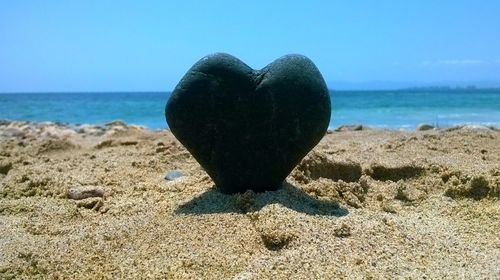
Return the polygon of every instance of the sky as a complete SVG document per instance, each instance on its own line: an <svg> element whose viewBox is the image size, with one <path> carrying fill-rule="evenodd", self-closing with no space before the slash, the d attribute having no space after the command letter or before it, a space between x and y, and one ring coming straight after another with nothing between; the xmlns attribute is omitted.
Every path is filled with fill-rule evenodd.
<svg viewBox="0 0 500 280"><path fill-rule="evenodd" d="M205 55L216 52L227 52L239 58L253 68L259 69L283 55L293 53L306 55L315 63L332 89L377 89L438 85L457 85L500 86L500 1L421 0L393 1L208 1L27 1L7 1L0 1L0 92L139 91L170 91L194 63Z"/></svg>

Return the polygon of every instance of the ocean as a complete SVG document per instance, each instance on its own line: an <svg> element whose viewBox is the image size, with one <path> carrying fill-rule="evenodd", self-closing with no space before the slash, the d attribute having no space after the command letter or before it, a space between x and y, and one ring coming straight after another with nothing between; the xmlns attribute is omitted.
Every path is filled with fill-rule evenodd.
<svg viewBox="0 0 500 280"><path fill-rule="evenodd" d="M421 123L427 123L440 127L446 127L463 124L476 125L492 125L500 127L500 90L403 90L381 91L331 91L332 109L332 117L330 123L330 129L346 124L361 124L373 127L400 129L413 129ZM102 124L115 120L122 120L131 124L141 125L155 129L163 129L167 127L164 115L164 108L170 93L166 92L114 92L112 93L23 93L0 94L0 119L43 122L48 121L75 124Z"/></svg>

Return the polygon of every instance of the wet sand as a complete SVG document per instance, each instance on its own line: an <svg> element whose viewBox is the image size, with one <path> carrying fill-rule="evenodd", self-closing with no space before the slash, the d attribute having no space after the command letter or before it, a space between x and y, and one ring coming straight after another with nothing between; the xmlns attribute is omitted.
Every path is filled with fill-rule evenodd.
<svg viewBox="0 0 500 280"><path fill-rule="evenodd" d="M281 190L274 192L252 193L230 196L219 193L199 165L168 131L153 131L116 122L104 126L51 124L0 121L0 279L32 278L49 279L125 279L152 278L179 279L291 279L372 278L376 279L411 278L487 279L500 278L500 131L484 127L459 127L448 129L411 132L373 129L330 132L290 175Z"/></svg>

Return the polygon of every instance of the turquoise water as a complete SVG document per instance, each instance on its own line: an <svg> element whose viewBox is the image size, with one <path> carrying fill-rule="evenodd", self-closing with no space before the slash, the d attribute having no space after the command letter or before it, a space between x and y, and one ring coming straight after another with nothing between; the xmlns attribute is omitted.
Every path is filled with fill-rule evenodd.
<svg viewBox="0 0 500 280"><path fill-rule="evenodd" d="M442 127L464 124L479 125L491 125L500 126L500 90L446 90L442 91L368 91L346 92L335 92L331 94L333 107L330 125L334 127L347 123L360 123L378 127L414 129L419 123L427 123Z"/></svg>
<svg viewBox="0 0 500 280"><path fill-rule="evenodd" d="M374 127L414 129L419 123L428 123L444 127L462 124L493 125L500 126L500 90L437 90L433 91L331 91L332 107L332 118L330 124L332 128L344 124L350 124L359 123ZM61 122L76 124L90 123L95 124L101 124L115 120L122 120L128 123L142 125L152 128L167 128L163 110L170 93L140 92L132 93L62 93L0 94L0 119Z"/></svg>

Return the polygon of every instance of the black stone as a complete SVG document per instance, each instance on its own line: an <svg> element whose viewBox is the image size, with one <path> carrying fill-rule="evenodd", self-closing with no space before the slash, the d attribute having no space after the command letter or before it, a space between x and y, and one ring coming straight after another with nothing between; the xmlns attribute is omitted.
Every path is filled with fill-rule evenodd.
<svg viewBox="0 0 500 280"><path fill-rule="evenodd" d="M172 132L202 166L215 183L216 187L223 193L239 193L251 190L258 192L278 189L287 176L300 161L323 137L328 127L331 111L329 93L323 77L311 60L302 55L286 55L273 62L261 70L254 70L233 56L221 53L217 53L203 58L188 71L173 91L166 105L166 120Z"/></svg>

